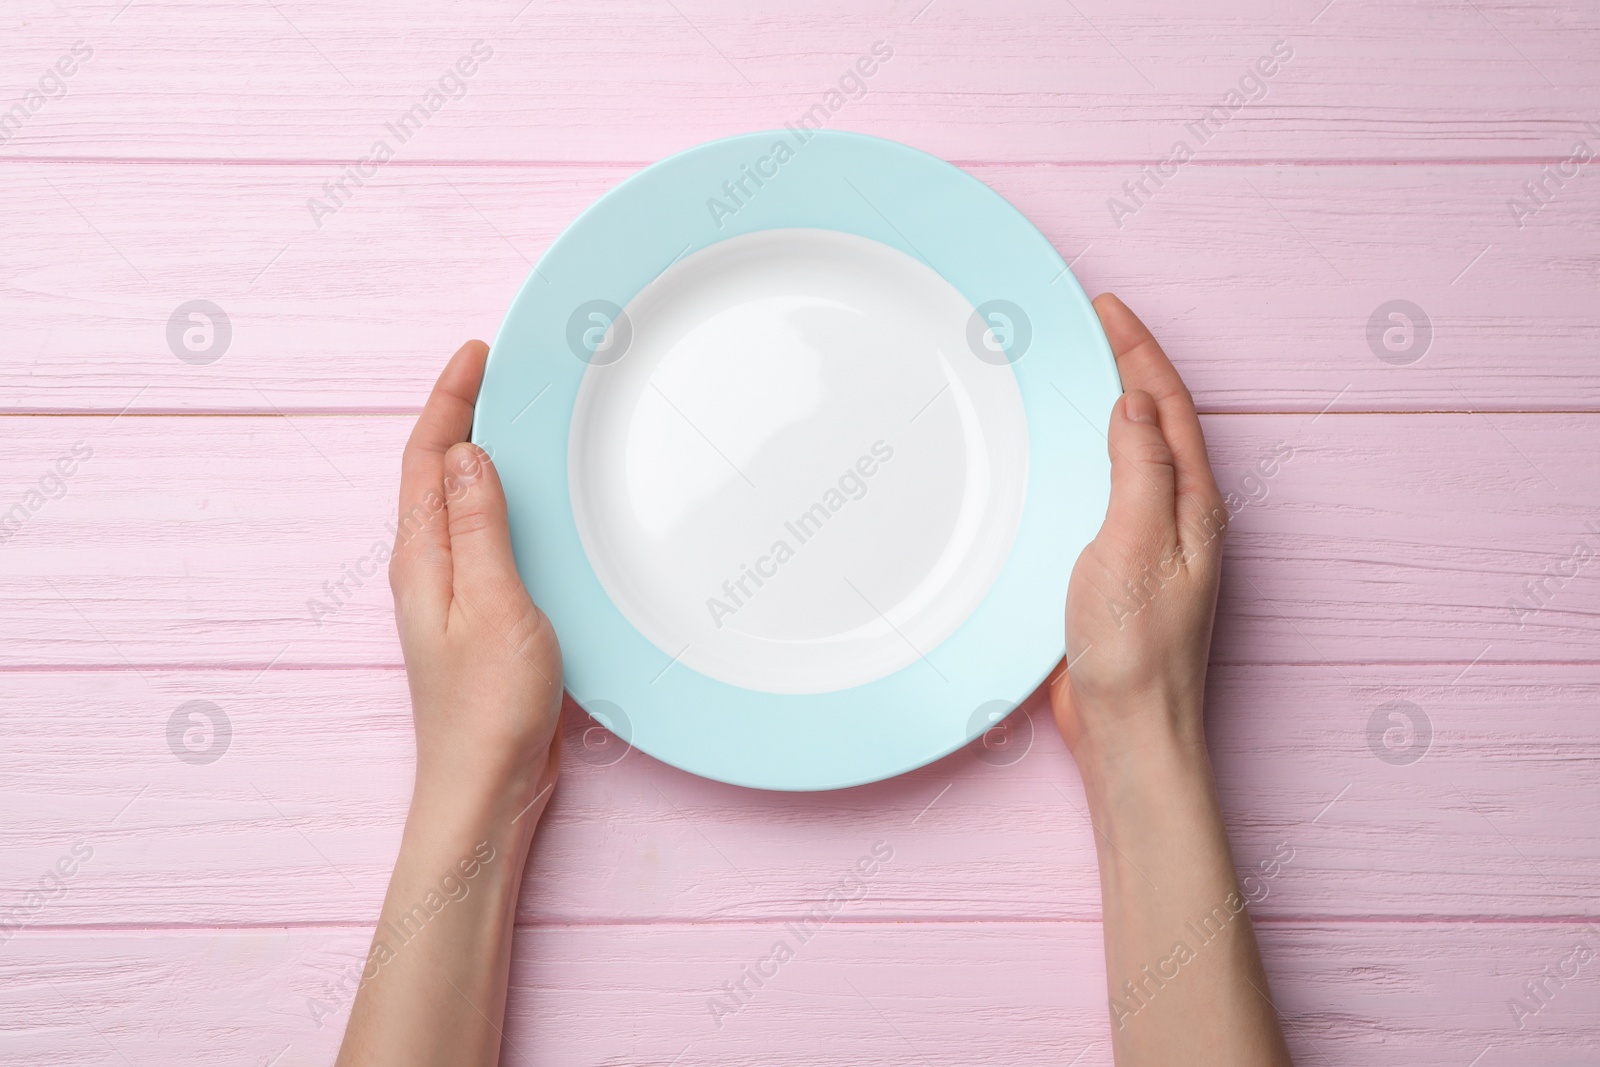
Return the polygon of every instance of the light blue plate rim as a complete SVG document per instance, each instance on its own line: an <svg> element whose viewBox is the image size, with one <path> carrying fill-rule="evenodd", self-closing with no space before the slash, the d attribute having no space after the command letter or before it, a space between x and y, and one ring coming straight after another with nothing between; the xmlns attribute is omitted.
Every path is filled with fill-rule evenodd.
<svg viewBox="0 0 1600 1067"><path fill-rule="evenodd" d="M1038 687L1064 654L1064 601L1072 566L1103 520L1110 491L1106 439L1110 411L1121 389L1112 354L1091 303L1052 244L1017 209L979 180L934 156L889 140L853 133L788 129L737 135L684 150L637 173L600 197L551 244L519 291L494 340L474 419L473 440L490 452L504 481L519 572L561 638L567 691L635 748L705 778L768 790L831 790L882 780L930 763L969 743L992 724L977 711L998 701L1014 708ZM568 321L577 307L598 298L622 307L671 264L722 239L791 226L835 230L873 239L929 264L976 307L997 299L1019 307L1032 325L1032 339L1017 361L994 371L1016 375L1028 424L1029 472L1022 518L1012 551L989 593L955 633L909 666L863 686L822 694L775 694L732 686L694 671L645 638L610 601L588 559L574 522L568 483L568 429L580 381L591 367L568 347Z"/></svg>

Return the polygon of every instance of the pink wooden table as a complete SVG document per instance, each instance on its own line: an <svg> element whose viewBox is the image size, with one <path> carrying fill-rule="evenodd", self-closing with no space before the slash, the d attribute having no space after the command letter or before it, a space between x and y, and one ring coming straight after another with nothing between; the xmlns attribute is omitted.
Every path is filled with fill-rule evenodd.
<svg viewBox="0 0 1600 1067"><path fill-rule="evenodd" d="M1303 1064L1578 1067L1600 1061L1600 957L1573 972L1576 946L1600 950L1600 655L1600 162L1600 7L1582 0L1229 0L1221 4L939 0L751 5L724 0L493 0L388 5L65 0L8 5L0 18L0 324L0 574L0 1059L9 1064L325 1064L331 1060L398 839L413 757L404 680L382 575L355 585L331 615L307 607L386 533L403 436L443 358L466 336L488 337L531 262L584 204L644 164L701 140L794 121L821 102L830 126L898 138L960 164L1010 198L1053 239L1091 293L1114 287L1151 323L1195 389L1224 488L1247 502L1230 537L1210 703L1210 732L1241 869L1293 849L1255 912L1292 1047ZM697 780L635 753L611 767L570 759L522 900L505 1062L549 1064L1109 1064L1093 849L1075 770L1035 698L1032 750L1008 767L963 752L899 780L833 795L767 796ZM739 1012L717 1018L710 1005L878 841L894 859ZM825 95L880 40L894 53L856 97ZM226 715L231 733L181 733L192 702ZM189 302L210 301L218 329L183 338ZM347 177L383 138L394 157ZM481 40L472 76L449 75ZM421 102L403 141L388 128Z"/></svg>

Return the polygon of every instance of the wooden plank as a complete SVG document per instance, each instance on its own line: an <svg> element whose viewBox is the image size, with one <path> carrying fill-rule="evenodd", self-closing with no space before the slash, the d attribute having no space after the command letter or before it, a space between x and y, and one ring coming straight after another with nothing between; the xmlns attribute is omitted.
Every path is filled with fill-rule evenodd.
<svg viewBox="0 0 1600 1067"><path fill-rule="evenodd" d="M336 172L329 167L0 164L15 205L0 258L0 310L11 340L0 353L0 411L415 411L447 354L469 335L490 338L530 266L573 216L633 170L616 167L391 167L354 194L337 214L313 221L305 205ZM1108 203L1140 176L1137 166L1035 167L983 164L969 168L1027 213L1070 261L1090 293L1113 288L1144 314L1181 367L1205 411L1600 409L1595 288L1600 278L1600 183L1569 180L1544 209L1519 221L1506 206L1541 170L1532 164L1465 166L1190 166L1150 193L1136 214L1113 219ZM177 309L193 300L210 300L228 317L228 345L207 365L186 363L167 335ZM1397 299L1423 308L1432 333L1390 364L1373 347L1371 324L1380 307Z"/></svg>
<svg viewBox="0 0 1600 1067"><path fill-rule="evenodd" d="M399 665L383 567L371 563L376 546L388 544L399 454L411 420L403 416L10 418L0 436L1 513L25 505L21 527L0 548L8 595L0 601L0 666L265 666ZM1311 415L1215 416L1206 422L1221 486L1242 508L1231 532L1214 654L1218 662L1361 664L1374 662L1591 661L1600 631L1600 586L1593 565L1574 556L1580 542L1595 552L1600 473L1589 457L1600 447L1600 418L1594 415ZM61 493L51 471L76 443L93 453L64 483L65 496L47 500L40 491ZM368 559L366 579L344 575Z"/></svg>
<svg viewBox="0 0 1600 1067"><path fill-rule="evenodd" d="M816 1065L1049 1063L1104 1067L1111 1063L1099 928L1093 924L1020 923L883 926L833 923L800 945L782 924L523 928L516 939L504 1063L745 1065L792 1053ZM364 956L370 929L282 929L25 933L0 954L0 1006L10 1021L0 1045L17 1067L222 1061L292 1067L330 1062L348 1015L337 983ZM1507 1005L1531 978L1567 959L1581 939L1593 949L1600 936L1573 924L1270 924L1260 926L1264 953L1296 1063L1373 1067L1500 1067L1537 1062L1543 1067L1587 1067L1600 1051L1600 993L1588 974L1559 988L1520 1030ZM786 938L795 954L718 1028L707 1002ZM1159 1011L1160 991L1145 1010Z"/></svg>
<svg viewBox="0 0 1600 1067"><path fill-rule="evenodd" d="M7 150L36 157L355 159L431 91L443 90L413 144L390 138L405 159L644 162L711 138L795 122L819 104L835 106L826 123L907 141L949 158L1066 161L1164 158L1187 124L1223 104L1281 39L1293 56L1223 125L1202 151L1220 159L1359 159L1554 158L1584 121L1599 121L1600 71L1590 59L1600 44L1600 16L1579 0L1525 0L1482 6L1345 0L1336 5L1235 0L1221 8L1154 0L1128 7L1100 1L1065 7L1042 0L828 2L776 12L723 0L681 3L472 2L375 10L295 4L196 9L173 0L147 0L126 11L122 0L89 1L6 19L7 96L20 97L80 39L94 54L23 126ZM877 43L894 53L854 97L825 97ZM445 78L478 40L491 55L464 82Z"/></svg>
<svg viewBox="0 0 1600 1067"><path fill-rule="evenodd" d="M319 627L304 604L386 534L401 439L442 358L466 335L489 336L532 261L593 198L646 163L712 137L794 121L879 39L896 53L826 124L896 137L966 166L1034 218L1092 290L1120 290L1164 338L1201 400L1223 487L1238 499L1208 704L1213 752L1240 868L1295 850L1254 910L1299 1063L1580 1067L1600 1058L1600 1005L1587 969L1526 1020L1507 1005L1593 931L1598 770L1595 570L1573 547L1596 544L1595 416L1505 412L1600 412L1594 302L1600 187L1569 179L1521 226L1508 202L1600 131L1600 10L1572 0L1406 5L1357 0L1211 5L881 0L759 12L730 0L463 3L414 9L79 0L0 14L0 176L10 194L0 271L0 511L23 501L27 521L0 542L1 918L76 844L94 855L0 951L0 1060L10 1063L329 1062L348 1004L339 982L364 951L408 799L412 754L405 690L381 572ZM1024 709L1035 740L1018 763L995 767L970 750L892 782L825 796L765 796L697 780L635 753L602 767L574 748L522 901L507 1063L1109 1063L1092 844L1074 771L1037 696ZM717 1029L706 1004L877 840L893 844L894 861L757 999ZM495 55L349 203L317 227L305 205L481 37ZM1296 52L1267 88L1129 217L1113 219L1111 203L1280 38ZM175 307L202 298L225 307L234 336L216 363L183 362L166 336ZM1376 308L1402 298L1427 309L1434 337L1417 363L1384 363L1368 339ZM173 714L197 700L229 715L227 751L206 763L172 739ZM7 110L81 39L95 53L14 131ZM59 483L48 471L81 440L94 453ZM1294 457L1273 475L1250 472L1288 446Z"/></svg>
<svg viewBox="0 0 1600 1067"><path fill-rule="evenodd" d="M65 895L32 918L41 925L368 922L380 904L410 796L413 751L403 672L274 670L266 672L0 672L0 802L11 816L0 829L0 902L19 899L60 856L81 841L94 851ZM1265 917L1497 918L1589 915L1600 870L1600 836L1591 801L1600 785L1600 666L1477 666L1463 674L1460 667L1215 667L1209 697L1211 744L1238 862ZM743 921L801 916L860 854L881 840L895 851L848 914L849 920L1096 919L1100 912L1095 857L1078 777L1039 696L1023 706L1032 740L1016 763L996 765L967 750L904 777L851 791L799 796L750 791L694 778L633 751L614 764L584 758L581 713L569 708L563 779L532 861L522 917L543 922ZM228 718L230 737L203 732L169 742L170 722L203 724L183 711L193 701L208 701ZM1261 879L1259 864L1287 852L1293 857L1274 879ZM1390 718L1394 700L1409 702L1408 718Z"/></svg>

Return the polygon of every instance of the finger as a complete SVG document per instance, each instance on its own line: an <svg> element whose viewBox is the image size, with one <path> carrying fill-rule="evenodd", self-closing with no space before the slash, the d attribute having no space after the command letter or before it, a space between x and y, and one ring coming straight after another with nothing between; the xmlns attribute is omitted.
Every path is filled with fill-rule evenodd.
<svg viewBox="0 0 1600 1067"><path fill-rule="evenodd" d="M1191 394L1147 327L1114 294L1104 293L1093 302L1111 346L1125 390L1143 390L1152 396L1159 411L1159 423L1175 459L1178 520L1182 537L1193 537L1192 529L1203 525L1220 505L1220 497L1209 462L1204 436Z"/></svg>
<svg viewBox="0 0 1600 1067"><path fill-rule="evenodd" d="M1149 394L1138 388L1126 392L1113 408L1108 437L1112 471L1110 503L1103 529L1118 542L1161 553L1176 545L1176 471L1173 453L1164 435L1156 402Z"/></svg>
<svg viewBox="0 0 1600 1067"><path fill-rule="evenodd" d="M480 340L469 340L457 351L440 375L411 434L407 448L442 455L453 445L466 439L471 429L473 412L482 380L488 354L488 346Z"/></svg>
<svg viewBox="0 0 1600 1067"><path fill-rule="evenodd" d="M445 494L445 454L451 446L464 440L470 432L472 414L488 351L482 341L469 341L459 349L444 369L412 431L402 457L399 515L392 569L396 600L417 601L439 613L449 602L452 578Z"/></svg>
<svg viewBox="0 0 1600 1067"><path fill-rule="evenodd" d="M484 451L474 444L460 443L449 449L445 461L449 521L448 526L454 588L473 605L496 605L505 601L506 591L523 588L513 557L505 497L495 466Z"/></svg>

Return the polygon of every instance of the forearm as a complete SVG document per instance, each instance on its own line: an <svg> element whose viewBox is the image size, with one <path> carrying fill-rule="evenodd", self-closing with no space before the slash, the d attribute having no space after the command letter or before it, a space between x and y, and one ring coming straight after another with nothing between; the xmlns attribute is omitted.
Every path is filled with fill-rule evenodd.
<svg viewBox="0 0 1600 1067"><path fill-rule="evenodd" d="M559 774L559 747L554 743L563 692L560 651L553 631L528 594L515 567L504 491L490 457L467 441L489 347L475 340L461 347L442 373L413 429L402 458L399 515L390 574L417 738L417 781L397 860L337 1062L342 1067L493 1065L499 1062L517 897L533 834Z"/></svg>
<svg viewBox="0 0 1600 1067"><path fill-rule="evenodd" d="M482 796L433 795L420 789L413 803L338 1062L339 1067L374 1065L495 1065L499 1060L515 911L525 861L543 798L529 810L521 790L498 790Z"/></svg>
<svg viewBox="0 0 1600 1067"><path fill-rule="evenodd" d="M1203 740L1163 724L1103 747L1087 740L1078 756L1095 826L1101 878L1106 963L1115 1059L1119 1067L1164 1067L1177 1063L1226 1067L1280 1067L1290 1062L1269 994L1248 911L1237 879ZM1200 721L1194 716L1143 715L1142 722Z"/></svg>

